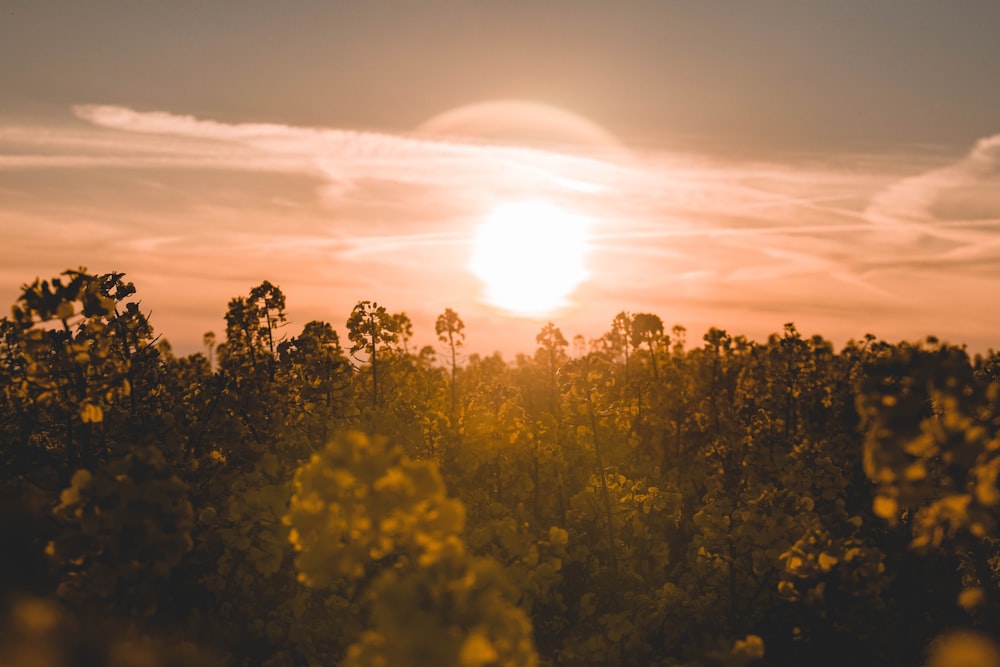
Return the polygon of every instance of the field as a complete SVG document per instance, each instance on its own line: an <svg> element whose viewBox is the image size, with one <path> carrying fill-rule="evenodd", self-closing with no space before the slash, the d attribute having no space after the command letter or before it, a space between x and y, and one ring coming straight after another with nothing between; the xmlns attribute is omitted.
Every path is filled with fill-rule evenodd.
<svg viewBox="0 0 1000 667"><path fill-rule="evenodd" d="M438 346L411 350L412 325L406 315L363 300L347 318L343 341L330 323L310 322L295 337L283 334L285 294L267 281L228 303L225 336L205 335L205 352L178 357L152 329L134 288L122 275L69 271L57 279L29 284L0 328L0 476L4 615L0 663L15 665L461 665L864 665L997 664L991 636L1000 625L998 526L1000 455L1000 354L977 355L933 339L893 344L870 336L837 350L820 336L805 337L791 324L761 342L713 328L697 337L651 313L618 313L603 336L571 345L555 323L540 328L533 353L509 359L463 353L466 332L460 315L448 308L437 320Z"/></svg>

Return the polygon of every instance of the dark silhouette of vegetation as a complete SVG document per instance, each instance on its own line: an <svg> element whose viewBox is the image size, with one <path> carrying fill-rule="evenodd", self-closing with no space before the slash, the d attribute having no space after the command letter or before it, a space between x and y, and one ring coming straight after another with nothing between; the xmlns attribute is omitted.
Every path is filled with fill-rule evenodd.
<svg viewBox="0 0 1000 667"><path fill-rule="evenodd" d="M25 285L10 317L0 319L0 570L0 663L26 665L553 665L882 665L947 664L948 650L990 657L1000 618L1000 354L976 355L936 340L893 344L868 336L837 350L820 336L805 337L791 324L760 343L713 328L695 345L652 313L616 314L606 335L572 349L554 322L540 328L535 355L458 357L467 333L459 314L447 308L435 324L443 364L431 349L410 352L413 324L405 314L362 300L347 319L348 351L329 322L309 322L297 336L285 332L285 295L266 281L228 303L224 341L205 334L205 352L179 357L155 333L125 275L78 270Z"/></svg>

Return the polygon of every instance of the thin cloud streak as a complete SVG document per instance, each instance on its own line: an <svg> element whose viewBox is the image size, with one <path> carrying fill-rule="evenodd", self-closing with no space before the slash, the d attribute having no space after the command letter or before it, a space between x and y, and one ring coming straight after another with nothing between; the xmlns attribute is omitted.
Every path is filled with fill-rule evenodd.
<svg viewBox="0 0 1000 667"><path fill-rule="evenodd" d="M446 180L490 177L498 179L505 175L513 182L523 180L562 183L570 190L588 186L588 176L604 178L615 169L612 165L584 157L561 155L528 148L464 144L358 131L303 128L274 124L226 124L160 112L139 112L120 107L104 106L76 106L73 110L78 117L101 127L136 133L168 135L244 144L268 153L297 156L316 161L319 168L334 178L345 176L352 179L368 177L390 178L411 182L424 182L426 170L439 169L451 177ZM413 169L417 161L424 169Z"/></svg>

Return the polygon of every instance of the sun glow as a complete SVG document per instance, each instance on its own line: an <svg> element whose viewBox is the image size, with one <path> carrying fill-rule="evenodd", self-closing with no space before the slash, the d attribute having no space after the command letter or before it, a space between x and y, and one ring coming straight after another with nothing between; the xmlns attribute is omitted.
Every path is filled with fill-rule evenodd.
<svg viewBox="0 0 1000 667"><path fill-rule="evenodd" d="M485 301L493 305L519 315L541 316L567 305L569 296L588 275L585 265L588 221L550 204L541 202L522 202L503 205L493 210L479 227L469 268L485 284Z"/></svg>

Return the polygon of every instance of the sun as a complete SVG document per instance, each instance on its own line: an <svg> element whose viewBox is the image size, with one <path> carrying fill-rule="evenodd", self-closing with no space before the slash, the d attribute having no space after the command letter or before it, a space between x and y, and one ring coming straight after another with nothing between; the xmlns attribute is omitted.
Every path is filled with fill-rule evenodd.
<svg viewBox="0 0 1000 667"><path fill-rule="evenodd" d="M568 305L568 298L588 275L586 266L588 220L546 202L529 201L504 204L493 210L477 229L469 268L484 283L484 298L488 303L517 315L530 316L543 316Z"/></svg>

